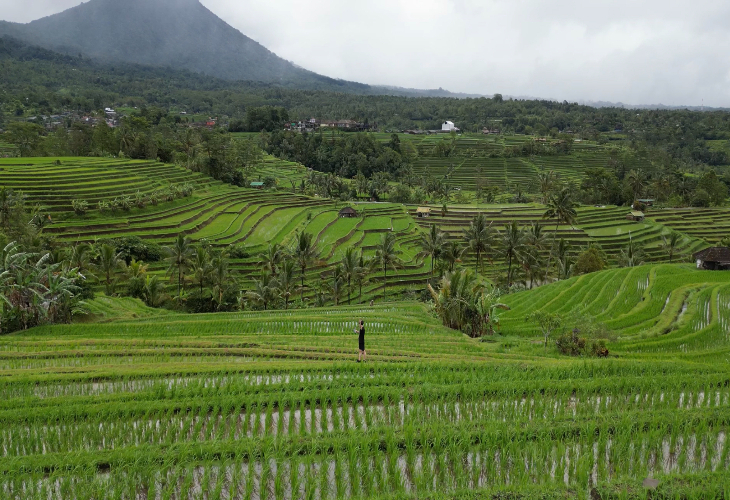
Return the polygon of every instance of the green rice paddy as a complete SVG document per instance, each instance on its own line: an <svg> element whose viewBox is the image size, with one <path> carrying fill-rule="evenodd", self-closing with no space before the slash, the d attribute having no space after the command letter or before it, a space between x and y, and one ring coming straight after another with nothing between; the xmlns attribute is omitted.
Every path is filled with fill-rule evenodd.
<svg viewBox="0 0 730 500"><path fill-rule="evenodd" d="M730 405L730 281L726 273L699 272L686 265L658 265L593 274L506 297L512 309L501 316L502 334L481 342L444 328L424 304L408 303L257 313L183 315L152 310L130 299L98 298L89 305L91 322L40 328L0 338L0 492L7 499L289 499L516 498L579 499L647 498L642 481L653 477L659 485L652 498L723 498L728 489ZM561 313L584 307L616 332L609 359L572 359L543 348L539 334L523 317L538 308ZM366 320L368 361L357 365L355 322Z"/></svg>

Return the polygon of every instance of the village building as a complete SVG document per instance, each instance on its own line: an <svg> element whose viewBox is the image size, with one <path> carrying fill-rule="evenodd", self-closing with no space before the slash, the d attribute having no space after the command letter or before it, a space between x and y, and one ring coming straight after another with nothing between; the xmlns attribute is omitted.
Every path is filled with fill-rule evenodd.
<svg viewBox="0 0 730 500"><path fill-rule="evenodd" d="M445 121L442 125L442 132L446 132L459 131L461 130L457 128L453 122L449 121Z"/></svg>
<svg viewBox="0 0 730 500"><path fill-rule="evenodd" d="M645 219L645 215L643 212L634 210L627 214L626 219L630 221L639 222L643 222Z"/></svg>
<svg viewBox="0 0 730 500"><path fill-rule="evenodd" d="M356 210L351 207L346 207L341 210L340 209L339 216L341 218L354 218L358 216L358 214Z"/></svg>
<svg viewBox="0 0 730 500"><path fill-rule="evenodd" d="M417 216L420 218L426 218L430 217L431 211L431 209L427 207L418 207L417 210Z"/></svg>
<svg viewBox="0 0 730 500"><path fill-rule="evenodd" d="M692 255L696 263L698 269L711 270L730 270L730 247L712 247Z"/></svg>

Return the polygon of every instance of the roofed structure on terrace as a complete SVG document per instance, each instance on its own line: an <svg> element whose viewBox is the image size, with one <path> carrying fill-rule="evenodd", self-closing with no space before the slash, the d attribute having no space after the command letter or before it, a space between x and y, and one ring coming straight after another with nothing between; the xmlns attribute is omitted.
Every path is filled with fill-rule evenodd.
<svg viewBox="0 0 730 500"><path fill-rule="evenodd" d="M697 269L714 270L730 270L730 247L712 247L692 255L697 264Z"/></svg>
<svg viewBox="0 0 730 500"><path fill-rule="evenodd" d="M418 217L423 218L425 218L430 217L431 209L427 207L418 207L417 209L417 213Z"/></svg>
<svg viewBox="0 0 730 500"><path fill-rule="evenodd" d="M642 222L645 220L645 216L643 212L639 211L631 211L626 217L627 220L638 222Z"/></svg>
<svg viewBox="0 0 730 500"><path fill-rule="evenodd" d="M356 210L351 207L346 207L341 210L340 209L339 216L341 218L354 218L358 216L358 214Z"/></svg>

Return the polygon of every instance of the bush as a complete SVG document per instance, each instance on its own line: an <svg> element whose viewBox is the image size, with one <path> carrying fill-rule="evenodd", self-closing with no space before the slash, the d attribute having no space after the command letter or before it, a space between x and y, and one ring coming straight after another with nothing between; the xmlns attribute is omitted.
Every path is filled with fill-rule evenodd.
<svg viewBox="0 0 730 500"><path fill-rule="evenodd" d="M586 343L586 339L579 336L579 331L575 328L573 331L559 337L556 341L557 349L563 354L573 356L579 356L585 353Z"/></svg>
<svg viewBox="0 0 730 500"><path fill-rule="evenodd" d="M88 202L84 200L72 200L72 208L76 215L83 216L88 212L89 206Z"/></svg>
<svg viewBox="0 0 730 500"><path fill-rule="evenodd" d="M580 254L574 266L574 271L578 274L586 274L596 272L605 269L606 265L605 259L599 250L594 247L590 247Z"/></svg>
<svg viewBox="0 0 730 500"><path fill-rule="evenodd" d="M106 243L114 247L117 253L121 254L120 257L129 265L133 259L140 262L159 262L162 258L162 250L159 245L152 243L145 242L136 236L126 237L100 241L101 244Z"/></svg>
<svg viewBox="0 0 730 500"><path fill-rule="evenodd" d="M246 251L244 247L239 245L230 245L228 251L230 258L237 259L247 259L251 255Z"/></svg>
<svg viewBox="0 0 730 500"><path fill-rule="evenodd" d="M609 351L604 340L599 340L591 343L591 347L590 350L591 354L595 357L608 357Z"/></svg>

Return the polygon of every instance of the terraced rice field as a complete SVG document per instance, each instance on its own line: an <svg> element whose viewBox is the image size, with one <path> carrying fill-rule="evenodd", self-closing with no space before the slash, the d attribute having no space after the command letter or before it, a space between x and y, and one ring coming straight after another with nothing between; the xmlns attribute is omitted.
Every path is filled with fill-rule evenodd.
<svg viewBox="0 0 730 500"><path fill-rule="evenodd" d="M11 157L16 155L18 149L14 145L10 144L0 141L0 158L5 157Z"/></svg>
<svg viewBox="0 0 730 500"><path fill-rule="evenodd" d="M231 266L245 285L260 274L258 256L271 243L290 244L299 230L312 233L320 250L320 261L308 271L308 278L315 281L329 272L348 247L364 248L366 256L372 256L384 232L395 231L403 268L389 274L389 287L395 292L409 289L415 283L422 283L428 275L427 267L419 255L419 229L402 205L390 204L359 204L355 207L361 214L357 219L338 219L339 209L331 201L292 194L289 179L298 183L305 174L297 165L268 158L261 167L263 176L282 170L280 189L263 191L233 187L180 167L155 162L85 158L61 158L59 164L47 158L0 159L0 185L24 192L30 204L42 204L51 214L54 222L43 231L70 244L95 241L99 239L134 236L163 245L171 243L180 232L197 241L205 239L215 247L242 246L251 257L233 260ZM101 200L110 200L124 195L147 194L171 184L191 183L197 188L192 197L125 212L100 213L93 204ZM364 288L361 300L366 301L382 296L384 289L383 277L374 276ZM91 203L92 210L85 216L76 216L71 211L71 201L80 198ZM150 265L151 272L164 273L164 263Z"/></svg>
<svg viewBox="0 0 730 500"><path fill-rule="evenodd" d="M480 342L443 328L424 305L414 303L300 311L186 316L152 311L130 300L99 298L90 307L105 322L40 328L0 338L0 497L14 500L81 499L294 499L515 498L574 499L647 498L641 482L651 476L660 483L652 498L723 498L729 487L730 370L727 363L727 273L703 273L679 266L659 266L599 273L506 298L514 309L502 315L506 336ZM538 338L519 319L537 306L559 311L589 294L597 299L587 305L611 319L620 336L611 346L612 359L576 360L543 351ZM369 358L366 364L355 364L356 337L352 332L357 318L365 318Z"/></svg>
<svg viewBox="0 0 730 500"><path fill-rule="evenodd" d="M626 357L639 357L647 359L676 358L725 362L730 361L730 272L697 271L692 265L668 265L664 264L612 270L586 275L528 292L515 294L504 298L511 310L500 316L504 334L530 337L537 334L536 327L525 322L525 317L535 310L543 310L567 316L576 311L588 314L618 336L618 342L612 347Z"/></svg>
<svg viewBox="0 0 730 500"><path fill-rule="evenodd" d="M630 238L644 249L647 263L665 261L669 258L662 246L662 236L675 229L686 235L674 255L686 257L707 246L707 242L717 241L728 234L726 229L730 224L730 210L724 209L702 210L693 209L688 211L671 209L658 210L649 213L647 221L643 223L626 221L627 207L582 207L578 209L578 217L575 227L561 225L555 232L555 222L543 219L544 207L536 205L513 205L449 206L447 214L443 216L439 207L432 207L431 217L424 219L417 218L415 205L408 208L410 212L420 226L427 228L434 224L447 233L450 239L463 240L463 233L477 213L483 213L496 229L502 230L506 224L516 220L523 227L537 221L544 225L549 243L554 236L558 239L563 238L571 244L571 254L575 256L591 243L598 244L606 253L611 264L615 264L622 249L626 247ZM683 216L696 220L713 221L713 225L701 226L681 223ZM494 270L503 270L498 262Z"/></svg>
<svg viewBox="0 0 730 500"><path fill-rule="evenodd" d="M517 157L489 157L490 153L503 153L506 149L534 140L529 136L489 136L465 134L457 137L453 154L445 159L434 156L433 149L441 141L452 142L451 136L445 135L417 136L401 135L401 141L411 141L418 150L419 155L414 165L415 174L427 173L438 178L447 178L449 184L467 191L475 191L478 179L490 185L500 187L503 191L516 192L519 188L523 192L535 193L539 192L538 174L542 171L553 171L564 181L580 182L586 168L599 167L607 167L612 149L609 147L586 141L575 143L571 155ZM626 159L628 168L640 168L644 171L650 171L655 167L646 159L634 156ZM390 140L389 136L380 139L385 142Z"/></svg>

